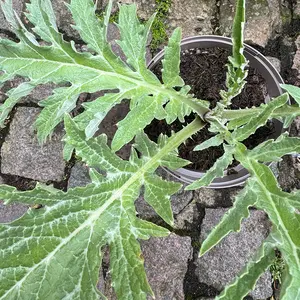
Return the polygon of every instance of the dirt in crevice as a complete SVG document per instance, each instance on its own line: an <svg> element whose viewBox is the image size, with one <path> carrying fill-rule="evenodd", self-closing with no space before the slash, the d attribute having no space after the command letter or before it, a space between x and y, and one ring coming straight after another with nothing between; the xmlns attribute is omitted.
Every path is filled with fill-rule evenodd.
<svg viewBox="0 0 300 300"><path fill-rule="evenodd" d="M52 182L49 184L53 184L54 187L58 189L62 190L66 192L68 188L68 184L71 172L72 169L76 162L76 157L74 152L70 160L71 161L67 161L66 164L64 171L64 177L62 181L58 182Z"/></svg>
<svg viewBox="0 0 300 300"><path fill-rule="evenodd" d="M196 262L198 258L200 246L199 239L200 239L201 229L202 222L205 216L205 208L196 202L196 211L194 211L193 221L192 224L186 222L186 230L182 230L181 232L176 232L176 234L187 235L191 237L192 253L192 258L188 262L188 269L184 279L184 285L183 283L185 298L186 300L190 300L197 299L200 297L215 297L219 292L214 288L207 285L203 283L200 283L197 274L196 266Z"/></svg>
<svg viewBox="0 0 300 300"><path fill-rule="evenodd" d="M211 18L211 23L213 30L213 34L218 35L222 35L220 29L220 0L215 0L215 6L214 15L212 19Z"/></svg>
<svg viewBox="0 0 300 300"><path fill-rule="evenodd" d="M20 41L18 37L17 38L16 34L8 30L1 28L0 29L0 36L3 35L10 40L15 42L19 42Z"/></svg>

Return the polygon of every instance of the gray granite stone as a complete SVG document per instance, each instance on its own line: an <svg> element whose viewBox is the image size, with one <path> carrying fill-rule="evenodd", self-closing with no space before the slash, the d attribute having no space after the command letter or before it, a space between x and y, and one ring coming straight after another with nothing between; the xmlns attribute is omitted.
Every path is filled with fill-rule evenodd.
<svg viewBox="0 0 300 300"><path fill-rule="evenodd" d="M0 202L0 223L6 223L11 222L16 219L17 219L23 215L27 211L28 207L27 205L19 204L14 204L4 205L3 201L1 199Z"/></svg>
<svg viewBox="0 0 300 300"><path fill-rule="evenodd" d="M279 172L278 177L278 181L282 189L286 191L291 191L294 189L300 189L300 162L299 158L290 156L284 156L282 160L282 161L279 162L278 167Z"/></svg>
<svg viewBox="0 0 300 300"><path fill-rule="evenodd" d="M172 233L171 235L165 238L152 238L147 241L142 241L141 246L143 254L147 276L154 293L156 299L184 299L183 284L188 265L188 261L191 257L192 253L191 241L190 237L181 237Z"/></svg>
<svg viewBox="0 0 300 300"><path fill-rule="evenodd" d="M270 225L264 211L251 211L250 217L243 221L240 233L231 233L221 242L202 257L196 261L197 268L195 273L198 275L199 281L215 288L221 290L234 279L237 274L246 264L253 254L259 247L267 236L269 232ZM220 220L228 209L206 209L205 217L202 224L200 240L203 241L211 230ZM271 274L267 271L259 280L254 291L249 294L256 299L264 299L272 296L272 285Z"/></svg>
<svg viewBox="0 0 300 300"><path fill-rule="evenodd" d="M11 222L16 219L20 217L27 211L28 207L28 205L26 205L18 203L14 203L6 205L5 205L3 200L0 200L0 223L6 223ZM5 184L5 183L1 176L0 179L0 184Z"/></svg>
<svg viewBox="0 0 300 300"><path fill-rule="evenodd" d="M68 188L81 187L85 186L91 182L89 175L89 169L84 163L80 162L76 162L74 166L72 167L68 183Z"/></svg>
<svg viewBox="0 0 300 300"><path fill-rule="evenodd" d="M14 9L19 17L20 17L22 12L25 1L23 0L12 0L13 6ZM5 18L4 14L3 13L1 7L0 9L0 28L3 30L7 30L12 31L10 25Z"/></svg>
<svg viewBox="0 0 300 300"><path fill-rule="evenodd" d="M295 69L297 73L297 75L296 73L298 79L300 79L300 35L296 38L295 42L296 50L295 56L294 54L292 69Z"/></svg>
<svg viewBox="0 0 300 300"><path fill-rule="evenodd" d="M148 20L155 11L156 5L156 1L154 0L119 0L114 2L113 12L117 11L118 7L118 4L129 4L136 3L137 7L137 11L138 15L141 19ZM103 0L99 2L103 2L99 5L103 10L105 8L108 2L108 0Z"/></svg>
<svg viewBox="0 0 300 300"><path fill-rule="evenodd" d="M183 37L198 35L213 34L214 29L212 25L213 19L215 18L216 8L215 1L191 0L173 0L166 23L169 28L169 32L173 31L177 27L181 27L182 31Z"/></svg>
<svg viewBox="0 0 300 300"><path fill-rule="evenodd" d="M10 125L9 133L5 140L1 149L1 155L2 159L1 164L1 172L7 174L16 175L44 182L51 181L62 181L64 174L65 163L63 159L62 152L63 146L61 140L64 134L63 130L59 128L55 131L50 140L42 146L38 144L35 131L34 132L33 124L41 109L26 107L18 108Z"/></svg>
<svg viewBox="0 0 300 300"><path fill-rule="evenodd" d="M196 190L194 193L194 200L198 202L200 204L205 207L228 207L232 205L234 198L240 190L240 188L218 189L201 188L201 189Z"/></svg>
<svg viewBox="0 0 300 300"><path fill-rule="evenodd" d="M281 62L278 58L269 56L265 57L268 59L278 72L279 74L281 71Z"/></svg>
<svg viewBox="0 0 300 300"><path fill-rule="evenodd" d="M195 200L193 200L190 204L185 207L179 214L175 216L175 222L174 226L176 229L189 230L194 221L195 218L199 219L199 212L198 214L197 204Z"/></svg>
<svg viewBox="0 0 300 300"><path fill-rule="evenodd" d="M52 5L56 16L58 28L65 34L69 37L77 39L80 39L80 35L76 29L72 28L72 25L74 25L74 21L72 17L72 15L70 11L67 7L65 3L70 3L70 0L66 0L62 1L63 0L52 0Z"/></svg>
<svg viewBox="0 0 300 300"><path fill-rule="evenodd" d="M277 32L281 30L282 23L281 8L279 0L253 0L247 1L246 14L245 41L254 44L265 47L269 39L273 38ZM231 35L235 6L235 1L231 0L220 0L220 29L221 33L229 36Z"/></svg>
<svg viewBox="0 0 300 300"><path fill-rule="evenodd" d="M35 87L33 91L27 96L23 98L20 102L23 103L37 103L42 100L46 99L53 94L53 90L58 87L58 85L53 83L45 83L47 84L42 84Z"/></svg>

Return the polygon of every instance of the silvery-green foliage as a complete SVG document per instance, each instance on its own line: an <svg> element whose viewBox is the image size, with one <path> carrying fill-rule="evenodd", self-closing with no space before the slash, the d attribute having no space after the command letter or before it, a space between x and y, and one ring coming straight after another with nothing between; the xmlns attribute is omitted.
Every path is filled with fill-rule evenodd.
<svg viewBox="0 0 300 300"><path fill-rule="evenodd" d="M170 123L177 118L181 120L193 110L203 113L208 110L208 103L200 100L196 101L187 93L188 89L184 88L178 92L172 88L176 87L184 87L184 82L179 76L179 70L181 29L175 30L166 49L163 72L163 83L147 68L145 59L147 39L154 15L144 24L140 23L136 14L136 5L125 5L120 7L118 26L120 33L120 39L119 44L127 58L127 64L114 54L106 38L108 25L112 2L109 2L104 20L100 21L95 14L95 6L92 0L72 0L68 6L73 16L75 23L74 27L80 34L93 54L88 52L80 53L74 48L74 42L66 42L57 29L55 15L52 8L50 0L32 0L27 6L26 16L33 25L33 30L36 36L28 31L17 16L13 13L11 0L7 0L0 3L4 14L20 41L16 42L5 39L0 39L0 66L3 73L0 78L0 82L4 83L17 75L26 77L28 81L7 93L9 97L4 104L0 106L0 125L4 127L4 122L14 105L23 97L29 94L35 86L49 82L64 84L66 86L55 89L52 95L39 104L44 108L36 121L37 135L40 142L44 142L53 131L56 125L63 120L64 113L72 111L75 107L78 96L84 92L92 93L103 90L111 91L93 102L85 105L85 112L76 119L80 127L84 129L88 138L92 137L97 130L99 125L109 110L124 99L131 99L131 110L127 117L118 124L119 129L112 143L113 150L117 150L134 138L135 134L146 126L155 118L159 119L166 118ZM45 43L38 42L37 37L41 38Z"/></svg>
<svg viewBox="0 0 300 300"><path fill-rule="evenodd" d="M134 202L140 195L141 186L144 185L144 198L167 224L173 225L173 217L169 197L180 189L181 184L164 180L154 172L160 164L172 169L185 166L188 162L178 157L175 149L187 136L196 132L203 125L199 120L188 126L180 133L169 138L161 136L157 144L149 140L143 132L138 133L129 161L122 160L106 145L107 139L105 135L86 140L84 132L66 115L65 122L67 142L75 148L76 152L90 167L90 175L92 183L84 187L73 188L65 192L40 184L33 190L21 192L10 186L2 185L0 189L0 196L6 203L17 202L32 204L42 203L44 207L40 209L31 209L22 217L8 224L0 224L0 299L52 299L53 295L58 299L98 299L104 297L96 287L99 276L103 247L108 245L110 252L110 270L114 289L119 299L146 299L147 294L153 294L146 278L141 250L138 240L144 240L153 237L162 237L168 235L168 230L137 217Z"/></svg>
<svg viewBox="0 0 300 300"><path fill-rule="evenodd" d="M204 241L200 250L200 256L205 254L231 232L240 230L242 220L248 217L251 206L265 211L273 225L269 236L254 256L237 277L217 298L222 300L243 299L254 287L258 279L273 262L275 248L280 250L287 267L282 278L281 300L294 300L300 298L300 192L287 193L282 191L270 169L265 163L280 160L283 155L299 153L300 147L300 138L293 138L285 134L275 140L268 140L250 151L241 143L272 118L281 119L286 127L299 112L300 89L287 85L282 86L298 103L292 106L288 102L288 94L284 94L257 108L234 111L227 110L232 98L241 91L245 83L246 71L246 60L243 54L243 34L245 18L245 0L237 0L236 13L233 29L233 53L229 61L226 85L228 91L221 91L222 99L215 109L209 110L207 102L193 98L188 93L190 89L179 76L180 47L181 33L180 28L175 30L169 41L162 64L162 82L146 67L145 50L149 32L154 16L143 25L137 18L135 5L120 6L118 26L121 36L119 44L127 58L126 62L121 61L112 51L106 39L107 30L112 3L109 2L104 20L100 21L95 15L95 7L92 0L72 0L68 6L72 13L75 22L74 26L88 46L91 52L77 53L73 43L65 42L58 30L50 0L32 0L27 6L27 17L33 25L34 34L28 31L12 10L11 0L5 0L1 5L4 13L20 41L16 42L0 38L0 65L3 72L0 78L2 84L18 75L26 77L27 81L8 92L8 99L0 107L0 123L2 127L13 106L39 84L50 82L62 84L50 97L40 103L43 109L36 123L39 141L43 142L65 115L65 157L69 158L73 150L90 168L91 184L63 192L42 184L30 191L21 192L7 185L0 185L0 197L5 203L20 202L33 205L24 216L11 223L0 225L0 299L53 299L53 295L59 299L96 299L105 298L97 288L103 248L108 245L110 254L110 270L113 287L119 299L144 299L153 294L146 277L141 250L138 240L165 236L169 233L167 229L137 218L134 203L143 187L145 200L168 225L173 226L173 217L169 199L182 185L164 180L154 172L161 165L175 170L189 163L177 156L177 147L204 126L208 126L217 135L196 147L196 151L223 144L224 154L204 176L186 188L193 189L208 185L217 177L226 174L226 170L235 158L248 170L250 175L243 190L238 194L232 207ZM160 136L157 143L151 142L142 130L155 118L172 122L178 118L181 122L192 110L200 115L193 122L171 137ZM130 99L130 112L118 125L118 130L112 142L112 151L106 144L107 139L105 135L93 137L99 125L111 108L125 99ZM67 115L75 107L78 95L83 92L94 92L105 89L107 93L92 102L84 104L84 112L73 119ZM134 137L135 141L129 161L124 161L113 153ZM39 44L36 34L47 43ZM43 204L42 209L35 209L35 204Z"/></svg>
<svg viewBox="0 0 300 300"><path fill-rule="evenodd" d="M223 144L224 152L223 156L216 161L214 165L203 177L189 185L186 189L195 189L209 184L217 177L222 177L228 167L234 158L242 164L250 173L250 177L247 181L244 188L236 197L232 208L225 214L220 222L211 232L201 245L200 256L204 254L216 245L231 232L240 230L242 219L249 217L249 207L255 207L266 212L272 224L272 230L269 237L232 283L228 285L216 299L220 300L243 299L255 286L258 279L273 262L275 257L275 248L280 251L287 267L283 277L283 281L280 298L286 300L298 299L300 295L300 196L300 192L288 193L284 192L280 189L276 179L268 166L264 162L279 161L283 155L299 153L300 147L300 138L289 137L287 133L283 134L275 140L269 140L259 145L252 150L248 150L241 142L256 132L258 128L265 125L268 120L275 118L283 121L284 127L288 126L295 117L299 115L300 88L288 85L281 85L298 103L293 106L288 104L289 97L287 93L281 95L267 103L263 104L259 108L240 110L236 114L232 113L235 117L228 120L226 116L230 116L224 107L224 103L230 104L231 95L229 89L227 93L222 92L223 100L216 108L207 114L207 119L212 125L211 131L218 133L213 137L193 149L196 151ZM243 29L245 0L238 1L237 3L233 34L233 56L230 60L229 69L227 76L227 87L229 87L228 82L233 82L237 73L242 74L235 87L238 92L243 88L245 75L242 71L245 61L243 54ZM236 73L230 71L236 69Z"/></svg>

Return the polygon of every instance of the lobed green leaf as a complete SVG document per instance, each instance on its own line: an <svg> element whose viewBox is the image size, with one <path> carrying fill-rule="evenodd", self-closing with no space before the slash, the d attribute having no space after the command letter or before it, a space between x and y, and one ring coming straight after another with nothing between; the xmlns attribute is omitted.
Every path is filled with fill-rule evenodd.
<svg viewBox="0 0 300 300"><path fill-rule="evenodd" d="M236 278L233 283L226 286L224 290L220 295L216 297L216 300L221 300L242 299L252 290L253 290L257 281L260 277L273 262L275 258L275 253L272 242L267 240L263 244L252 259L248 263L246 267L240 273Z"/></svg>
<svg viewBox="0 0 300 300"><path fill-rule="evenodd" d="M286 264L287 268L286 274L283 278L283 284L284 288L282 289L280 299L296 299L300 294L300 278L299 274L300 264L300 238L298 233L300 225L299 204L299 194L291 195L282 191L278 186L277 181L272 172L268 167L249 158L246 162L242 161L254 175L251 181L251 189L257 196L257 207L264 210L268 215L273 225L273 230L276 235L276 246L281 252Z"/></svg>
<svg viewBox="0 0 300 300"><path fill-rule="evenodd" d="M257 198L250 188L248 184L245 187L235 198L233 206L223 217L216 227L214 228L203 242L200 251L199 256L203 255L217 244L232 231L236 232L240 231L241 223L243 219L249 217L249 207L253 206L257 203Z"/></svg>
<svg viewBox="0 0 300 300"><path fill-rule="evenodd" d="M0 299L30 299L34 298L45 299L50 297L80 299L98 299L102 296L96 288L102 256L101 250L105 245L109 245L110 255L110 271L117 296L121 299L146 299L147 294L153 295L146 278L140 246L138 240L168 235L169 230L137 218L134 201L139 197L141 186L145 184L145 199L161 216L167 222L172 224L173 220L169 196L180 188L180 184L165 181L153 173L165 156L170 163L176 156L172 149L180 144L185 137L194 133L203 125L200 121L195 122L170 139L160 137L159 145L152 142L142 132L138 137L136 143L142 157L138 157L134 150L129 161L124 161L112 152L106 144L106 136L102 135L96 138L86 140L85 135L70 118L66 116L66 142L75 148L77 153L89 166L105 173L101 175L94 169L90 171L92 183L84 187L69 189L66 193L53 188L39 185L32 191L21 192L12 187L1 185L0 195L6 202L43 203L45 207L38 209L31 209L21 218L9 224L0 224L0 241L1 245L0 258ZM177 166L179 161L175 158L174 162Z"/></svg>
<svg viewBox="0 0 300 300"><path fill-rule="evenodd" d="M248 151L248 156L257 161L266 162L279 161L282 156L289 154L295 154L300 153L300 138L293 137L289 137L287 133L281 135L278 139L274 141L273 139L267 141L259 145L252 150Z"/></svg>
<svg viewBox="0 0 300 300"><path fill-rule="evenodd" d="M285 90L294 98L298 105L300 105L300 88L292 85L284 84L279 85Z"/></svg>
<svg viewBox="0 0 300 300"><path fill-rule="evenodd" d="M223 145L224 147L225 152L222 157L217 160L213 166L213 167L208 170L200 179L195 181L191 184L186 187L186 190L192 190L197 189L201 187L209 185L216 177L223 177L224 175L224 170L232 163L233 159L234 147L227 145Z"/></svg>
<svg viewBox="0 0 300 300"><path fill-rule="evenodd" d="M195 147L193 151L201 151L208 148L221 145L224 141L224 139L222 135L220 134L214 136L200 144Z"/></svg>
<svg viewBox="0 0 300 300"><path fill-rule="evenodd" d="M163 68L162 71L162 78L165 85L169 87L183 87L184 83L183 79L179 76L180 70L180 53L181 49L180 45L182 33L180 28L176 28L173 33L169 40L168 45L165 49L164 59L162 61Z"/></svg>
<svg viewBox="0 0 300 300"><path fill-rule="evenodd" d="M271 101L271 102L262 105L263 110L259 114L258 116L255 116L250 119L248 123L241 127L236 129L232 134L232 138L238 141L242 141L244 140L254 133L257 129L265 124L272 114L273 111L278 108L284 105L288 100L288 96L286 94L282 94L284 95L279 96Z"/></svg>
<svg viewBox="0 0 300 300"><path fill-rule="evenodd" d="M34 35L29 32L18 18L14 14L10 0L5 0L1 5L7 19L20 39L18 43L4 39L0 39L0 67L3 72L0 79L2 83L18 75L26 77L33 89L37 85L49 82L66 85L65 89L59 88L52 95L40 103L44 108L36 123L39 141L44 142L53 131L57 124L63 120L63 115L72 111L76 104L77 97L82 93L91 93L110 90L115 94L97 100L95 104L87 104L85 114L76 118L81 128L86 125L86 133L88 138L92 137L109 109L124 99L131 99L132 103L130 107L139 113L145 106L144 99L149 105L152 96L151 106L154 110L149 109L144 120L136 120L129 115L127 120L119 124L119 132L114 142L116 149L121 147L132 139L137 132L148 124L155 118L161 119L166 116L163 105L167 105L165 109L172 112L172 119L182 119L193 110L201 114L208 110L207 103L203 101L196 101L187 95L188 89L178 92L171 87L164 87L153 73L146 66L145 54L149 32L154 16L145 24L141 24L137 18L135 5L125 5L120 7L119 20L118 25L121 37L119 43L127 58L128 64L124 63L112 51L106 37L109 18L112 2L110 1L103 21L99 21L95 13L95 6L93 0L72 0L68 6L76 23L75 27L92 52L78 53L73 43L64 41L56 26L56 22L50 0L33 0L27 6L28 10L27 17L34 25L33 29L36 34L50 45L44 46L38 43ZM12 108L26 93L20 94L16 92L25 87L21 86L0 110L0 120L4 120ZM178 51L180 34L176 31L173 38L170 42L170 51ZM123 138L122 132L127 132L129 127L133 135ZM170 65L169 60L175 57L168 56L165 60L166 65Z"/></svg>

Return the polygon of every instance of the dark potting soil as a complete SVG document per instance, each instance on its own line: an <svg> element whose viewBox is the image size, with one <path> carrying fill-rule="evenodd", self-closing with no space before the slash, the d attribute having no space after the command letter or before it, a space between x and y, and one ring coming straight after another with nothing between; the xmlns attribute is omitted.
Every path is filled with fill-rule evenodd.
<svg viewBox="0 0 300 300"><path fill-rule="evenodd" d="M191 86L191 92L196 98L210 101L212 109L216 104L221 99L219 92L223 89L227 90L225 85L228 57L231 54L229 50L221 48L209 48L205 49L184 50L181 55L180 74L186 84ZM214 134L209 132L207 126L179 147L179 156L193 162L185 168L200 171L205 171L212 167L215 161L224 154L223 146L211 147L202 151L193 151L194 147L213 136ZM257 106L263 103L267 94L266 82L256 69L249 67L248 72L247 83L240 95L233 99L231 109L236 109ZM193 114L185 118L185 123L182 123L177 120L169 125L164 121L154 120L145 130L151 140L156 141L159 133L170 135L172 131L176 132L180 130L189 123L193 121L195 116ZM251 136L243 142L250 150L262 142L273 133L274 129L272 122L269 122L266 126L259 128L254 135ZM162 66L160 62L153 70L156 75L161 79L161 70ZM233 162L231 168L237 165L237 162Z"/></svg>

